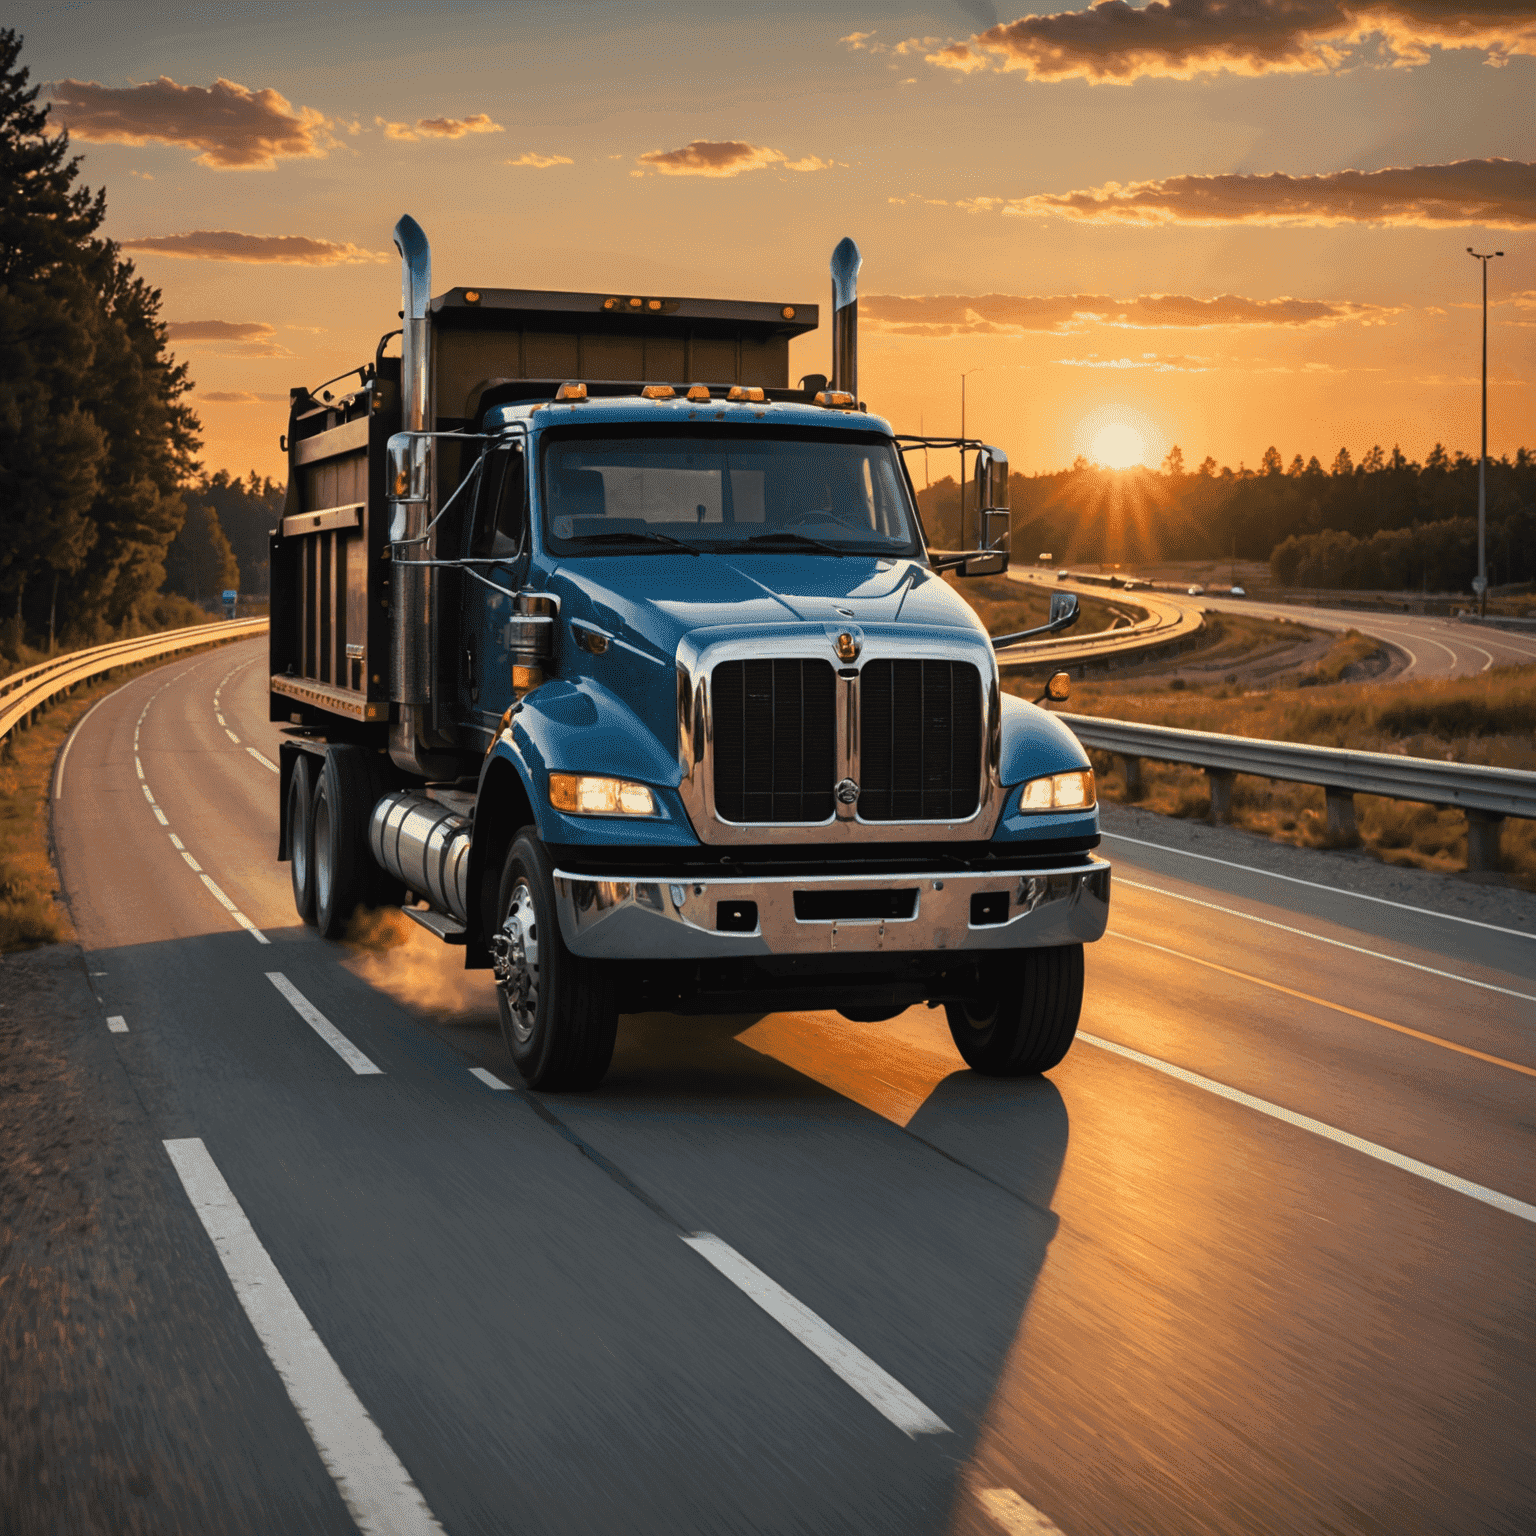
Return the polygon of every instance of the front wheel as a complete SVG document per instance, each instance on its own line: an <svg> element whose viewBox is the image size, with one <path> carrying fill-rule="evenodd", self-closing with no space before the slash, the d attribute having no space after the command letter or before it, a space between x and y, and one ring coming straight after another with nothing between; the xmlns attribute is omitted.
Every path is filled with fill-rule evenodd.
<svg viewBox="0 0 1536 1536"><path fill-rule="evenodd" d="M1053 1068L1064 1058L1074 1038L1080 1014L1084 985L1083 945L1078 944L999 955L982 993L945 1006L953 1040L966 1064L982 1075L1008 1077L1039 1074Z"/></svg>
<svg viewBox="0 0 1536 1536"><path fill-rule="evenodd" d="M295 756L287 790L287 818L290 872L295 907L300 920L309 925L315 925L314 848L312 810L314 783L310 755L301 753Z"/></svg>
<svg viewBox="0 0 1536 1536"><path fill-rule="evenodd" d="M608 963L574 955L564 945L554 907L553 867L533 828L525 828L512 843L501 877L491 946L503 1037L516 1068L531 1088L546 1091L579 1091L593 1089L605 1074L613 1054L618 1012L614 971Z"/></svg>

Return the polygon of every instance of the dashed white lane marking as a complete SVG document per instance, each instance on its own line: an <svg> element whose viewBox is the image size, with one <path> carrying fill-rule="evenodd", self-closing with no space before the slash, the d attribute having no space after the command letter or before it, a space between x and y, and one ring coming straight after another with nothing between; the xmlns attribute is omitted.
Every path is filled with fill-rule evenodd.
<svg viewBox="0 0 1536 1536"><path fill-rule="evenodd" d="M109 1032L120 1033L129 1032L126 1020L123 1016L109 1016L106 1021Z"/></svg>
<svg viewBox="0 0 1536 1536"><path fill-rule="evenodd" d="M232 1284L238 1298L360 1531L373 1536L442 1536L443 1529L293 1295L200 1138L165 1140L166 1150Z"/></svg>
<svg viewBox="0 0 1536 1536"><path fill-rule="evenodd" d="M144 780L145 776L141 760L139 756L135 754L135 767L137 776L140 781Z"/></svg>
<svg viewBox="0 0 1536 1536"><path fill-rule="evenodd" d="M1334 894L1347 896L1429 917L1465 924L1504 934L1536 939L1536 932L1504 927L1441 911L1426 909L1344 888L1335 887L1208 855L1154 843L1150 840L1104 831L1101 836L1124 842L1223 866Z"/></svg>
<svg viewBox="0 0 1536 1536"><path fill-rule="evenodd" d="M226 733L234 744L240 744L240 739L233 731L226 728Z"/></svg>
<svg viewBox="0 0 1536 1536"><path fill-rule="evenodd" d="M201 866L192 854L183 847L180 850L183 858L194 872L201 874L203 870Z"/></svg>
<svg viewBox="0 0 1536 1536"><path fill-rule="evenodd" d="M267 978L309 1026L359 1075L383 1075L382 1069L353 1044L322 1014L309 1001L281 972L268 972Z"/></svg>
<svg viewBox="0 0 1536 1536"><path fill-rule="evenodd" d="M1446 971L1406 959L1370 949L1187 895L1133 881L1121 876L1116 884L1178 900L1359 954L1418 970L1426 973L1518 999L1536 1003L1536 996Z"/></svg>
<svg viewBox="0 0 1536 1536"><path fill-rule="evenodd" d="M178 851L185 852L185 846L176 834L172 833L168 835L172 844Z"/></svg>
<svg viewBox="0 0 1536 1536"><path fill-rule="evenodd" d="M216 710L216 719L221 727L226 727L227 723L223 715ZM217 691L215 697L216 701L218 697Z"/></svg>
<svg viewBox="0 0 1536 1536"><path fill-rule="evenodd" d="M1060 1528L1011 1488L991 1488L980 1490L977 1495L978 1502L986 1513L1010 1536L1062 1536Z"/></svg>
<svg viewBox="0 0 1536 1536"><path fill-rule="evenodd" d="M1112 1041L1078 1031L1077 1038L1090 1045L1118 1055L1189 1085L1346 1147L1401 1170L1536 1224L1536 1206L1473 1182L1321 1122Z"/></svg>
<svg viewBox="0 0 1536 1536"><path fill-rule="evenodd" d="M147 783L141 785L141 788L148 802L153 805L155 801L153 794Z"/></svg>
<svg viewBox="0 0 1536 1536"><path fill-rule="evenodd" d="M682 1240L742 1291L893 1424L909 1436L951 1432L938 1416L853 1344L719 1237L703 1232L683 1235Z"/></svg>
<svg viewBox="0 0 1536 1536"><path fill-rule="evenodd" d="M160 825L168 827L169 823L168 819L159 806L155 804L152 808L155 816Z"/></svg>
<svg viewBox="0 0 1536 1536"><path fill-rule="evenodd" d="M475 1077L488 1087L497 1091L512 1091L511 1086L484 1068L477 1067L470 1069L471 1075Z"/></svg>
<svg viewBox="0 0 1536 1536"><path fill-rule="evenodd" d="M274 763L254 747L247 746L246 751L265 767L274 772L280 772L278 764Z"/></svg>

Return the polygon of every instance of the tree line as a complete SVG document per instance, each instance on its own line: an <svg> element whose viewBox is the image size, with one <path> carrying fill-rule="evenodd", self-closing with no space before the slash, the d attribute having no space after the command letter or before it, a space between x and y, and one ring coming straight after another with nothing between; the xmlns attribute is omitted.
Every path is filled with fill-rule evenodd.
<svg viewBox="0 0 1536 1536"><path fill-rule="evenodd" d="M265 536L282 496L272 482L199 473L200 421L187 403L189 372L168 351L160 294L100 231L107 213L105 193L80 184L80 158L71 154L67 132L48 132L48 112L20 59L23 40L13 28L0 28L0 640L14 659L26 645L84 644L194 618L188 602L265 579Z"/></svg>
<svg viewBox="0 0 1536 1536"><path fill-rule="evenodd" d="M1436 444L1422 464L1375 445L1357 461L1342 447L1326 470L1316 457L1284 459L1276 447L1266 450L1257 469L1221 467L1210 457L1189 471L1178 446L1171 450L1160 469L1109 470L1080 458L1067 470L1041 475L1011 474L1012 550L1022 560L1048 551L1057 562L1138 565L1162 559L1198 559L1228 556L1271 561L1275 577L1287 584L1464 589L1476 567L1477 459ZM1496 584L1536 580L1536 453L1522 446L1514 456L1488 460L1487 511L1490 577ZM931 542L952 549L977 539L973 485L965 486L963 536L962 499L953 476L919 490L918 499ZM909 465L922 480L922 458L909 454ZM1467 568L1467 525L1471 525L1471 568Z"/></svg>

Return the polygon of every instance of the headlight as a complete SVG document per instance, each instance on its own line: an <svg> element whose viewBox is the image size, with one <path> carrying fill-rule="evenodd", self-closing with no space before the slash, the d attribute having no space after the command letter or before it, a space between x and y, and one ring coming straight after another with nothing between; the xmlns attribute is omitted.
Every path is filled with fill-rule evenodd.
<svg viewBox="0 0 1536 1536"><path fill-rule="evenodd" d="M628 816L652 816L656 813L655 801L650 789L644 785L611 777L553 772L549 778L549 801L556 810L579 815Z"/></svg>
<svg viewBox="0 0 1536 1536"><path fill-rule="evenodd" d="M1096 803L1096 789L1092 768L1053 775L1027 782L1020 788L1019 809L1024 812L1043 812L1088 809Z"/></svg>

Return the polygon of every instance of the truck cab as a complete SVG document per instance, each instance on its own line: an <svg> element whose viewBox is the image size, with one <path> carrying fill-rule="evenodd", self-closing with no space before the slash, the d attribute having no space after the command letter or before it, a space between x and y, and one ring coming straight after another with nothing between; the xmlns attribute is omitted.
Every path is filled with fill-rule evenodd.
<svg viewBox="0 0 1536 1536"><path fill-rule="evenodd" d="M1089 759L1061 720L1000 688L994 641L942 570L993 571L1006 564L1006 456L974 443L984 537L973 551L929 550L899 437L857 398L855 250L846 240L834 259L833 376L787 383L787 339L817 323L815 306L459 289L429 302L426 239L408 218L396 228L406 277L402 359L380 356L339 412L294 392L289 503L273 548L272 715L291 726L282 754L280 855L291 859L298 911L334 937L358 906L392 902L494 975L508 1053L532 1088L591 1088L607 1069L619 1013L831 1009L873 1023L921 1003L944 1008L960 1054L977 1071L1006 1076L1049 1070L1071 1046L1083 994L1082 946L1105 931L1109 890ZM335 486L358 497L348 524L324 500ZM1052 630L1072 622L1076 599L1057 593Z"/></svg>

